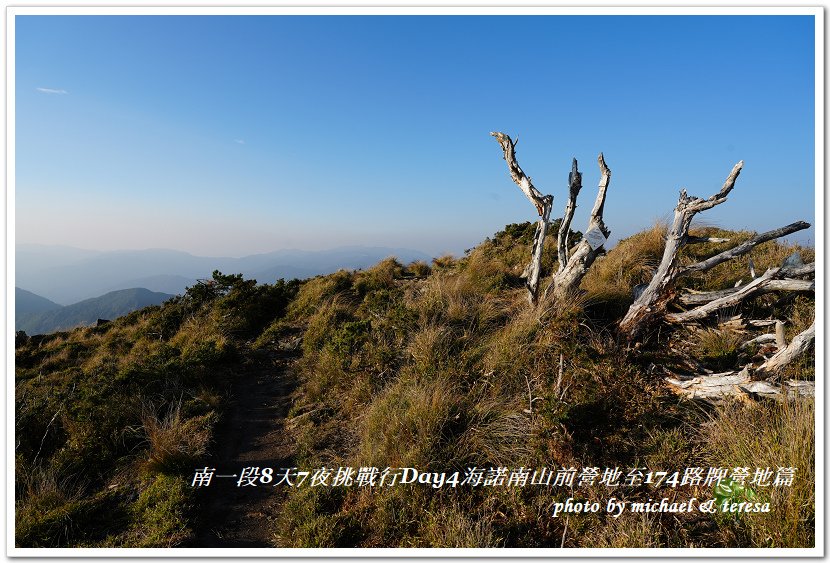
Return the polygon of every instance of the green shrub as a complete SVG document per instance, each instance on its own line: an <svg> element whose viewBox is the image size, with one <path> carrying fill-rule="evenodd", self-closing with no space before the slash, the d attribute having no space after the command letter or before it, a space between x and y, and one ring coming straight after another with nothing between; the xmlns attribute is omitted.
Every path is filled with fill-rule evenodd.
<svg viewBox="0 0 830 563"><path fill-rule="evenodd" d="M153 477L149 484L141 492L137 500L130 508L131 518L133 523L130 531L126 536L124 547L148 548L153 547L175 547L185 541L191 535L188 512L191 508L190 491L183 477L170 475L158 474Z"/></svg>

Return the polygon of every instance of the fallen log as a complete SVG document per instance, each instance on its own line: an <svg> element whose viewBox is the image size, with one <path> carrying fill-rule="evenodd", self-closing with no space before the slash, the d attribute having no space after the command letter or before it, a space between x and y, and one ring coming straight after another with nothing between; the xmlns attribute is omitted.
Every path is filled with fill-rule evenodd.
<svg viewBox="0 0 830 563"><path fill-rule="evenodd" d="M815 322L810 327L795 337L790 344L782 348L774 355L759 366L748 365L739 371L703 375L666 377L665 381L670 385L673 391L687 398L696 399L716 400L731 396L745 395L780 399L791 396L815 396L815 382L791 379L780 384L774 380L785 366L791 363L808 350L815 337ZM763 335L774 339L776 335Z"/></svg>
<svg viewBox="0 0 830 563"><path fill-rule="evenodd" d="M815 393L815 383L811 381L789 380L780 384L764 380L756 381L752 380L747 372L743 371L724 374L705 375L690 377L677 376L664 378L674 392L688 399L720 400L730 397L745 395L779 399L791 396L813 397Z"/></svg>
<svg viewBox="0 0 830 563"><path fill-rule="evenodd" d="M673 323L682 323L704 318L716 310L737 305L746 298L762 293L779 290L793 290L814 291L814 282L802 280L796 280L778 279L778 276L786 275L791 271L782 267L769 269L761 276L743 286L713 293L717 293L718 297L708 301L702 305L691 310L679 313L670 313L665 315L666 320ZM798 271L807 271L806 266ZM810 265L814 270L814 263Z"/></svg>
<svg viewBox="0 0 830 563"><path fill-rule="evenodd" d="M760 344L773 343L777 341L777 337L776 334L763 334L748 341L743 343L740 347L740 349L744 349L749 347L755 344Z"/></svg>
<svg viewBox="0 0 830 563"><path fill-rule="evenodd" d="M755 295L759 295L776 291L788 291L809 293L815 291L815 282L812 280L799 280L787 278L788 279L772 279L756 289ZM696 306L706 304L719 299L727 297L737 292L739 288L726 288L728 289L706 292L689 292L681 294L678 298L679 303L686 306Z"/></svg>

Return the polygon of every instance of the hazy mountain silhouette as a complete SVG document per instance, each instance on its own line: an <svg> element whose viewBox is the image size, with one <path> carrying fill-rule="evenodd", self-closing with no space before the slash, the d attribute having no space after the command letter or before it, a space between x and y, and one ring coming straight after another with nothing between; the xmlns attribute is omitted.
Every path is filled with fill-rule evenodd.
<svg viewBox="0 0 830 563"><path fill-rule="evenodd" d="M109 287L107 291L115 291L123 288L123 286L146 288L151 291L173 294L182 294L188 286L190 287L197 283L198 279L177 275L164 274L134 279Z"/></svg>
<svg viewBox="0 0 830 563"><path fill-rule="evenodd" d="M431 259L429 255L410 249L379 247L345 247L321 251L285 250L247 256L240 258L195 256L185 252L164 249L100 252L65 247L33 245L21 245L17 247L15 284L61 304L68 304L101 295L109 291L134 287L148 287L154 290L178 294L195 280L209 278L215 269L227 273L240 273L261 283L272 283L280 278L305 278L316 275L330 273L342 268L355 269L368 267L389 256L395 256L402 262Z"/></svg>
<svg viewBox="0 0 830 563"><path fill-rule="evenodd" d="M41 296L23 289L19 287L15 287L15 313L19 319L21 315L41 313L61 308L62 306L52 301Z"/></svg>
<svg viewBox="0 0 830 563"><path fill-rule="evenodd" d="M70 329L79 326L87 326L95 324L99 318L111 320L147 306L160 304L174 296L166 293L153 292L143 288L133 288L108 293L99 297L89 299L67 306L38 313L16 314L15 325L15 330L24 330L28 335L41 334Z"/></svg>

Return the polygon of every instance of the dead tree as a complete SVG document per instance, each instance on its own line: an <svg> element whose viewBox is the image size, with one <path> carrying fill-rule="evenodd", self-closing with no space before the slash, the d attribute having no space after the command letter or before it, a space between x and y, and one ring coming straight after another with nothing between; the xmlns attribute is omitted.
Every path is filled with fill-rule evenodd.
<svg viewBox="0 0 830 563"><path fill-rule="evenodd" d="M559 230L558 243L558 270L544 292L546 296L552 289L555 298L562 298L576 291L585 275L598 256L604 252L604 245L610 235L610 231L603 222L603 215L607 189L610 182L611 172L604 160L604 155L600 153L598 163L601 173L596 200L589 219L588 228L584 236L569 257L567 236L576 206L576 200L581 187L581 175L578 171L576 158L573 160L572 171L569 178L570 187L568 204Z"/></svg>
<svg viewBox="0 0 830 563"><path fill-rule="evenodd" d="M681 191L660 264L650 283L635 300L620 323L619 332L631 341L656 320L666 318L667 305L676 297L675 284L679 277L697 272L706 271L722 263L747 253L760 243L778 238L810 227L808 223L800 221L787 226L760 234L733 248L694 264L684 266L680 263L679 252L686 245L710 240L689 236L689 229L696 214L723 203L733 188L743 166L743 161L739 161L733 168L719 192L707 199L688 196L685 190ZM741 299L753 294L755 289L772 290L767 283L786 273L778 269L757 279L746 287L736 290L728 300ZM698 317L718 308L719 303L713 306L711 301L701 306L697 313L690 312L673 315L668 319L678 322Z"/></svg>
<svg viewBox="0 0 830 563"><path fill-rule="evenodd" d="M603 221L603 213L606 193L610 180L610 171L606 165L602 153L598 158L601 176L597 198L589 220L588 232L570 254L568 237L578 195L582 186L581 182L582 176L578 169L577 160L573 159L572 170L569 176L569 198L557 237L558 270L545 290L544 297L552 290L556 298L563 297L577 289L582 279L599 254L604 251L603 246L610 233ZM553 199L551 195L543 196L535 187L519 166L515 154L515 144L508 135L500 132L491 132L501 146L511 177L535 207L540 218L534 236L531 261L525 271L527 287L531 304L537 304L542 255Z"/></svg>
<svg viewBox="0 0 830 563"><path fill-rule="evenodd" d="M542 195L533 185L530 178L523 172L516 159L515 152L515 144L508 135L498 132L491 132L501 146L511 177L534 206L539 216L533 242L531 262L525 270L526 278L526 285L529 295L529 300L534 306L538 301L538 289L541 266L542 255L553 199L552 195Z"/></svg>

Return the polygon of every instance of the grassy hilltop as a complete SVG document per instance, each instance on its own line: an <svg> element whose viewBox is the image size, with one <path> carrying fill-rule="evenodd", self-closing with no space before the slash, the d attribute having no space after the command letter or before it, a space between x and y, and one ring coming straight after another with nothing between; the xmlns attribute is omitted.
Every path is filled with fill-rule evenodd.
<svg viewBox="0 0 830 563"><path fill-rule="evenodd" d="M647 487L514 487L434 488L427 486L300 488L287 492L270 538L275 547L811 547L814 543L814 411L813 402L730 402L717 406L679 399L668 389L654 365L684 373L691 362L718 373L749 361L757 347L740 347L763 329L738 329L712 319L698 331L660 326L633 347L618 341L614 328L632 300L632 287L648 281L662 253L664 225L628 237L596 262L583 281L581 294L565 302L546 301L531 309L520 276L527 262L534 225L508 226L458 260L450 257L404 265L390 258L366 270L265 285L220 273L160 306L148 307L100 327L79 329L19 343L16 353L16 543L18 547L89 546L157 547L191 545L199 519L200 499L189 480L216 447L216 431L228 417L231 382L264 373L269 357L301 336L300 355L291 368L295 383L285 427L294 441L294 467L410 467L447 474L470 467L553 468L590 466L674 470L695 466L798 467L794 486L756 491L773 508L770 514L625 514L616 520L602 512L551 518L552 504L572 498L603 503L611 496L637 502L660 496L712 498L712 487L688 486L660 491ZM770 292L725 315L786 320L787 341L814 322L813 299ZM734 260L683 282L697 290L724 289L747 277L746 260ZM757 271L779 264L796 250L812 261L813 250L770 241L750 252ZM731 237L729 245L707 243L685 248L689 262L711 255L753 235L707 228L705 235ZM813 378L812 354L787 367L789 377ZM547 251L546 272L555 267L555 252Z"/></svg>

